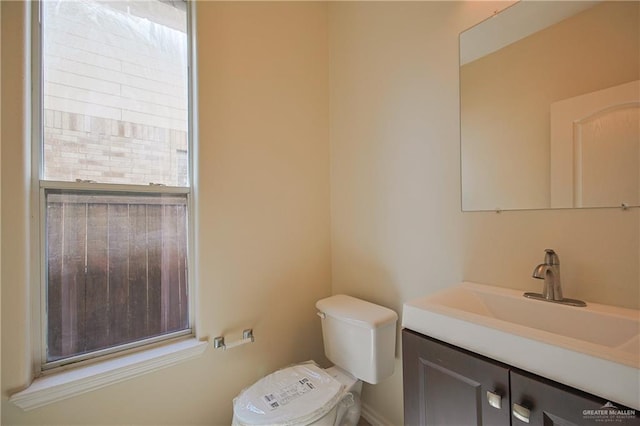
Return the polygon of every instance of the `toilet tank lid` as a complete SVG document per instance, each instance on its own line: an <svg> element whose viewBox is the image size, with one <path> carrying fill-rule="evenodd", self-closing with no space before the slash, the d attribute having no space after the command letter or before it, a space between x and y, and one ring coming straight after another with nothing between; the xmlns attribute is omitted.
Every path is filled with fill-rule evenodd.
<svg viewBox="0 0 640 426"><path fill-rule="evenodd" d="M339 294L323 299L316 302L316 308L324 314L335 318L361 327L372 328L378 328L396 322L398 318L396 312L388 308L372 303L351 296Z"/></svg>

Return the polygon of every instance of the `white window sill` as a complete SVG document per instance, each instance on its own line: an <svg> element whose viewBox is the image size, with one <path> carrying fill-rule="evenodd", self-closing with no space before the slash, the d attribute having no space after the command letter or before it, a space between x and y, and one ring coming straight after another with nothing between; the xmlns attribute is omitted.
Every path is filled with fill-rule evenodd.
<svg viewBox="0 0 640 426"><path fill-rule="evenodd" d="M26 411L97 389L178 363L201 355L208 346L208 342L190 338L150 349L99 362L36 378L28 388L12 395L9 401Z"/></svg>

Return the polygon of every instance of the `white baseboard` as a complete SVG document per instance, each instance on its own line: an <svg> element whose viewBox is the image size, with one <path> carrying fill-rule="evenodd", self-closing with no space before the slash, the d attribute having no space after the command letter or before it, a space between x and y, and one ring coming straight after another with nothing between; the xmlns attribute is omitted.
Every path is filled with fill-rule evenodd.
<svg viewBox="0 0 640 426"><path fill-rule="evenodd" d="M361 409L361 415L367 422L373 426L394 426L390 421L385 418L368 405L363 403Z"/></svg>

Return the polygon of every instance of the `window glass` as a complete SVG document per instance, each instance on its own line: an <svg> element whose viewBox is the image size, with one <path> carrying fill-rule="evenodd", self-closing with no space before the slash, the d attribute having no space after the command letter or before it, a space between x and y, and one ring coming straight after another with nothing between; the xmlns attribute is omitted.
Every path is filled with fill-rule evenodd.
<svg viewBox="0 0 640 426"><path fill-rule="evenodd" d="M47 362L53 361L182 330L188 328L187 250L187 204L185 195L167 195L111 194L87 192L49 190L46 195L47 263L47 309L48 313Z"/></svg>
<svg viewBox="0 0 640 426"><path fill-rule="evenodd" d="M180 153L188 150L187 126L188 120L188 63L186 7L184 1L108 1L73 0L43 2L43 23L44 179L58 181L74 181L78 179L107 183L142 184L156 183L173 186L186 186L186 181L175 164L181 162Z"/></svg>
<svg viewBox="0 0 640 426"><path fill-rule="evenodd" d="M188 51L187 7L184 1L133 0L129 1L53 0L42 2L42 59L41 124L42 128L41 201L44 205L41 221L44 225L43 258L46 297L42 310L46 318L44 369L190 332L188 269L190 182Z"/></svg>

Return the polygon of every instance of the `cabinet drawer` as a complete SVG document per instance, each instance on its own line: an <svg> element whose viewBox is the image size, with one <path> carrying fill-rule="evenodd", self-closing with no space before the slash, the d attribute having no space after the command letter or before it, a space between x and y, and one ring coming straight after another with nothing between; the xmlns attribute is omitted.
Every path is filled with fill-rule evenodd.
<svg viewBox="0 0 640 426"><path fill-rule="evenodd" d="M629 410L624 407L608 412L607 408L603 408L608 401L580 391L525 372L512 370L510 374L512 407L512 426L521 426L529 425L538 426L566 426L573 425L586 426L591 425L600 426L604 424L627 425L640 425L640 420L634 410ZM513 404L525 408L525 415L514 413Z"/></svg>

